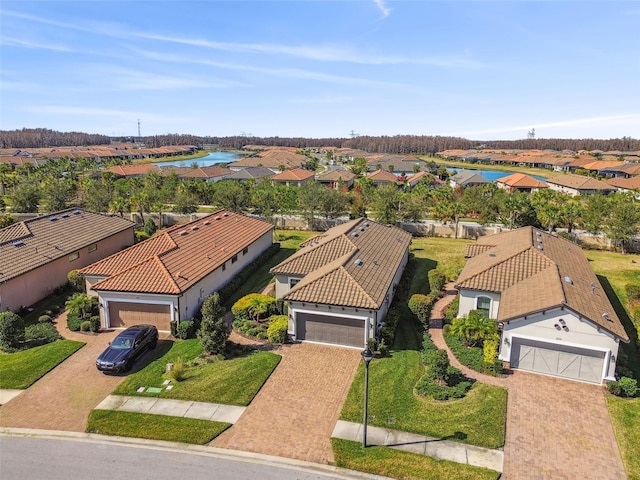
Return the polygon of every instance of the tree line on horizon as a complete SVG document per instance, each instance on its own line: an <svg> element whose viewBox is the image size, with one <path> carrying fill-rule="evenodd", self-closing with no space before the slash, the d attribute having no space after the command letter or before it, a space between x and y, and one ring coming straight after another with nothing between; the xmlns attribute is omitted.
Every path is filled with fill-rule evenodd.
<svg viewBox="0 0 640 480"><path fill-rule="evenodd" d="M531 138L516 140L477 141L459 137L415 135L375 136L356 136L351 138L260 137L243 135L222 137L214 136L198 136L186 134L170 134L141 137L115 137L77 132L59 132L42 128L0 131L0 148L39 148L69 146L88 146L107 145L113 141L129 142L140 141L150 148L175 145L215 145L224 149L240 149L248 145L257 145L302 148L320 148L324 147L347 148L373 153L398 154L430 154L449 149L469 149L480 148L505 150L512 149L567 150L640 151L640 139L625 137L613 139L577 139Z"/></svg>

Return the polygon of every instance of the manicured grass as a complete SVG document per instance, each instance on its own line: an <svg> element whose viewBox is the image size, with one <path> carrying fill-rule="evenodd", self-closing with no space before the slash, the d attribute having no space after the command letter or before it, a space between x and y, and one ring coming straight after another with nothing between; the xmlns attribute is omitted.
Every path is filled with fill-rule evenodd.
<svg viewBox="0 0 640 480"><path fill-rule="evenodd" d="M427 271L433 268L436 268L444 273L449 280L457 278L465 263L464 254L467 244L476 243L472 240L430 237L414 237L411 246L410 251L414 254L416 258L425 262L425 269L423 281L429 283L426 275ZM412 293L428 293L417 287Z"/></svg>
<svg viewBox="0 0 640 480"><path fill-rule="evenodd" d="M624 399L611 395L607 395L607 403L610 415L622 457L629 480L640 480L640 427L640 398L630 399Z"/></svg>
<svg viewBox="0 0 640 480"><path fill-rule="evenodd" d="M86 432L107 435L151 439L203 445L208 443L227 429L232 424L187 418L127 412L102 410L94 410L90 413Z"/></svg>
<svg viewBox="0 0 640 480"><path fill-rule="evenodd" d="M489 448L498 448L504 445L507 391L502 388L476 383L464 399L441 402L419 398L414 395L414 387L424 372L424 366L419 352L412 350L394 351L391 356L371 361L369 372L369 415L373 416L370 425L416 433L439 438L444 438ZM364 368L361 364L342 409L341 419L354 422L361 422L363 413ZM393 418L394 424L388 424L388 418Z"/></svg>
<svg viewBox="0 0 640 480"><path fill-rule="evenodd" d="M282 249L288 249L297 250L300 244L310 238L319 234L320 232L311 231L289 230L275 230L275 241L280 243Z"/></svg>
<svg viewBox="0 0 640 480"><path fill-rule="evenodd" d="M488 170L523 173L532 176L539 176L547 178L557 176L559 173L549 169L514 165L510 165L488 164L446 160L440 157L424 157L419 157L426 161L433 161L437 164L452 168Z"/></svg>
<svg viewBox="0 0 640 480"><path fill-rule="evenodd" d="M624 288L626 284L640 284L640 254L627 254L623 255L619 253L603 251L584 251L591 265L596 274L606 277L611 284L616 294L619 298L622 304L626 306L628 300Z"/></svg>
<svg viewBox="0 0 640 480"><path fill-rule="evenodd" d="M443 460L436 460L430 457L385 447L368 447L364 449L360 443L339 439L331 439L332 445L337 466L392 478L405 480L440 479L472 480L499 479L500 473L487 469Z"/></svg>
<svg viewBox="0 0 640 480"><path fill-rule="evenodd" d="M139 371L130 375L113 393L120 395L137 395L245 406L249 404L280 361L280 356L269 352L248 350L246 354L232 359L207 361L201 358L202 348L198 339L171 342L165 341L159 343L156 354L158 358ZM165 379L166 364L174 362L177 358L181 358L185 364L194 364L186 369L184 380L175 383L173 390L164 390L158 394L136 392L139 387L160 387Z"/></svg>
<svg viewBox="0 0 640 480"><path fill-rule="evenodd" d="M74 353L85 344L81 342L66 340L59 340L52 343L22 351L8 354L0 354L0 389L26 389L43 376Z"/></svg>

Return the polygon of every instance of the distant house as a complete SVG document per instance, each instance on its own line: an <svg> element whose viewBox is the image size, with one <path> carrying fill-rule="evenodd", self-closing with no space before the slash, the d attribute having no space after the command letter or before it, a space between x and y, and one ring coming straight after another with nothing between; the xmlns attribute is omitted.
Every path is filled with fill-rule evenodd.
<svg viewBox="0 0 640 480"><path fill-rule="evenodd" d="M383 185L394 184L394 185L398 183L398 177L392 173L388 171L381 170L377 170L366 175L366 178L370 179L373 185L378 186Z"/></svg>
<svg viewBox="0 0 640 480"><path fill-rule="evenodd" d="M282 184L289 186L297 186L299 187L314 180L315 176L314 172L300 168L293 168L295 169L286 170L282 172L275 174L271 179L273 183Z"/></svg>
<svg viewBox="0 0 640 480"><path fill-rule="evenodd" d="M111 172L119 177L132 178L136 177L140 178L151 172L162 173L162 169L158 166L150 163L144 164L133 164L117 165L109 167L105 171Z"/></svg>
<svg viewBox="0 0 640 480"><path fill-rule="evenodd" d="M275 173L273 171L267 168L259 166L254 167L248 167L237 170L232 170L232 173L226 176L224 180L246 181L249 180L259 180L272 177Z"/></svg>
<svg viewBox="0 0 640 480"><path fill-rule="evenodd" d="M434 184L438 183L438 179L428 172L424 171L421 171L414 174L407 178L406 183L407 187L412 188L422 182L426 182L428 181Z"/></svg>
<svg viewBox="0 0 640 480"><path fill-rule="evenodd" d="M333 170L329 172L319 176L315 179L321 184L331 188L337 189L341 185L345 186L346 188L350 188L354 183L356 175L351 172L347 170Z"/></svg>
<svg viewBox="0 0 640 480"><path fill-rule="evenodd" d="M547 183L550 189L556 191L574 196L598 193L606 194L614 192L615 188L603 181L598 180L591 177L575 174L566 174L547 179Z"/></svg>
<svg viewBox="0 0 640 480"><path fill-rule="evenodd" d="M154 324L161 330L169 330L171 321L179 322L194 318L205 298L225 285L241 270L272 245L273 225L261 220L225 210L220 211L184 225L177 225L131 247L84 268L80 273L85 277L88 293L98 297L102 324L104 328L123 327L138 323Z"/></svg>
<svg viewBox="0 0 640 480"><path fill-rule="evenodd" d="M288 301L289 333L295 339L329 344L363 348L368 338L373 338L384 323L385 317L407 262L411 235L395 226L386 226L367 219L357 219L330 229L326 232L304 242L296 253L270 270L276 279L276 297Z"/></svg>
<svg viewBox="0 0 640 480"><path fill-rule="evenodd" d="M490 181L481 175L469 170L461 170L461 171L453 175L449 178L450 183L453 188L458 187L469 187L482 185L490 183Z"/></svg>
<svg viewBox="0 0 640 480"><path fill-rule="evenodd" d="M496 185L501 188L510 192L516 190L527 193L531 193L549 187L546 183L525 174L515 173L514 174L496 179Z"/></svg>
<svg viewBox="0 0 640 480"><path fill-rule="evenodd" d="M582 250L574 243L530 227L524 227L512 231L480 238L475 245L467 245L467 262L456 282L460 295L458 317L463 317L473 310L480 310L489 318L495 320L502 329L499 358L510 363L510 368L598 384L606 380L613 380L620 341L629 342L629 338Z"/></svg>
<svg viewBox="0 0 640 480"><path fill-rule="evenodd" d="M268 168L275 173L279 172L282 168L286 169L299 168L307 162L308 158L289 149L269 149L258 153L257 155L244 158L230 163L227 167L235 171L245 168L260 166Z"/></svg>
<svg viewBox="0 0 640 480"><path fill-rule="evenodd" d="M168 175L175 173L178 177L178 178L186 180L197 179L209 182L216 182L224 179L234 172L227 168L215 165L210 166L205 166L196 168L188 167L180 167L172 166L160 167L163 174Z"/></svg>
<svg viewBox="0 0 640 480"><path fill-rule="evenodd" d="M606 183L612 187L613 187L619 192L629 192L634 194L635 198L640 200L640 176L634 176L636 177L624 178L611 178L606 180Z"/></svg>
<svg viewBox="0 0 640 480"><path fill-rule="evenodd" d="M0 311L8 310L17 311L22 307L31 305L52 293L55 288L64 285L67 281L67 274L72 270L82 268L133 244L134 240L134 223L123 218L93 213L80 209L69 209L16 223L0 230Z"/></svg>

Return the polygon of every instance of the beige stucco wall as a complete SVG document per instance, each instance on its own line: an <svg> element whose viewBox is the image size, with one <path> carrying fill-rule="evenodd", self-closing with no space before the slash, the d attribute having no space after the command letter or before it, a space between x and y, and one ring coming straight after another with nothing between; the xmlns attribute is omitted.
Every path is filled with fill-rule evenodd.
<svg viewBox="0 0 640 480"><path fill-rule="evenodd" d="M497 317L500 301L500 294L496 293L474 291L462 289L460 291L460 296L459 307L457 317L465 317L472 310L477 309L477 303L478 297L487 297L491 299L489 318L495 319Z"/></svg>
<svg viewBox="0 0 640 480"><path fill-rule="evenodd" d="M607 363L607 368L602 378L613 379L619 343L612 334L602 329L598 329L597 325L585 319L581 319L578 315L568 309L557 309L529 316L525 319L514 320L504 324L499 358L505 361L510 361L511 349L515 337L545 341L556 344L587 348L606 352L605 359ZM569 331L555 329L555 324L561 325L560 318L564 321Z"/></svg>
<svg viewBox="0 0 640 480"><path fill-rule="evenodd" d="M29 306L51 294L55 288L65 284L68 272L75 269L80 269L117 252L134 243L133 225L131 228L107 238L93 243L97 243L97 249L92 252L88 251L88 245L78 250L66 252L64 256L37 269L33 270L0 285L0 310L19 310L21 306ZM79 258L73 261L69 261L69 256L76 252L80 254Z"/></svg>

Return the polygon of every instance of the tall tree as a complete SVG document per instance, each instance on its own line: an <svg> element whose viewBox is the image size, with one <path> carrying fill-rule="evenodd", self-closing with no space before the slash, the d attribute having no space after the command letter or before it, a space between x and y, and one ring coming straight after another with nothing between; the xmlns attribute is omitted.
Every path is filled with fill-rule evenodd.
<svg viewBox="0 0 640 480"><path fill-rule="evenodd" d="M400 219L401 198L401 193L395 184L388 184L386 185L377 187L373 195L372 207L374 218L379 222L385 224L391 224L395 225Z"/></svg>

